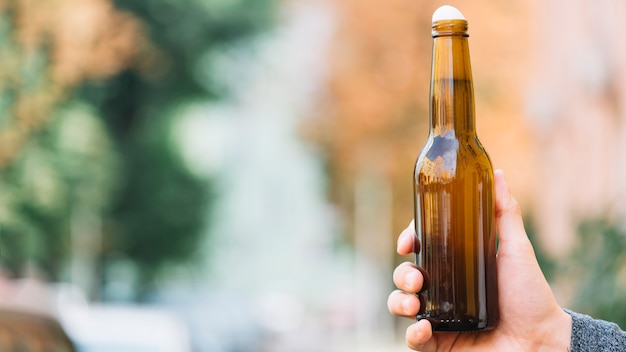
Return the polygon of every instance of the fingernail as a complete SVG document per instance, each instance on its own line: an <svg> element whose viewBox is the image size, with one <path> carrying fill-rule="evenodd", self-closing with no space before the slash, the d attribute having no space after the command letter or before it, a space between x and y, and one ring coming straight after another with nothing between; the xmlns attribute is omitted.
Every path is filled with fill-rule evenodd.
<svg viewBox="0 0 626 352"><path fill-rule="evenodd" d="M501 178L504 184L506 184L506 180L504 172L502 169L497 169L495 170L494 171L494 176L498 177L497 174Z"/></svg>

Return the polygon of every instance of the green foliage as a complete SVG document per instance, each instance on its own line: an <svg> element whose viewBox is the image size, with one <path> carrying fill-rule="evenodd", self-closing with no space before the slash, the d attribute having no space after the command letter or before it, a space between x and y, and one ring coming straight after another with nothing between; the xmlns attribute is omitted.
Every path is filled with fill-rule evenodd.
<svg viewBox="0 0 626 352"><path fill-rule="evenodd" d="M626 317L623 313L626 309L626 278L622 276L626 275L626 231L619 226L604 219L585 221L580 225L577 246L565 266L564 272L576 278L577 284L576 294L573 303L573 308L597 318L614 322L626 329Z"/></svg>
<svg viewBox="0 0 626 352"><path fill-rule="evenodd" d="M111 250L122 251L138 265L143 283L148 284L161 265L174 261L183 261L194 257L204 226L207 210L209 191L207 182L192 175L181 163L179 158L162 137L167 135L170 125L168 120L155 120L147 134L129 142L125 159L127 172L123 190L110 219L120 231L111 233Z"/></svg>
<svg viewBox="0 0 626 352"><path fill-rule="evenodd" d="M27 47L17 39L14 7L8 6L0 10L0 267L19 277L29 265L34 265L54 279L60 278L70 253L71 222L78 208L83 213L101 214L109 204L116 185L116 169L117 161L107 129L98 115L86 104L73 101L59 102L59 88L50 78L51 63L49 59L49 48L44 45L39 47Z"/></svg>
<svg viewBox="0 0 626 352"><path fill-rule="evenodd" d="M0 216L0 246L1 250L0 261L2 266L19 275L27 263L34 263L53 278L58 278L70 252L69 236L71 219L77 209L100 215L107 207L116 187L115 175L117 162L116 155L111 152L111 143L105 127L97 115L88 106L77 104L67 104L55 110L49 125L27 144L14 161L0 172Z"/></svg>
<svg viewBox="0 0 626 352"><path fill-rule="evenodd" d="M122 190L108 216L111 231L106 235L110 242L106 249L110 253L122 251L137 264L140 278L139 290L144 293L150 286L152 280L167 263L193 259L204 231L210 198L209 180L201 178L185 167L178 150L172 143L172 124L178 117L171 113L178 106L192 100L201 101L219 98L227 94L215 88L214 77L208 76L204 67L213 52L221 46L254 34L271 23L273 11L272 0L239 1L167 0L117 0L117 6L130 12L142 20L156 50L156 65L150 73L140 69L129 69L105 82L97 82L84 86L80 95L98 106L123 158Z"/></svg>
<svg viewBox="0 0 626 352"><path fill-rule="evenodd" d="M557 261L549 257L537 243L533 243L538 260L547 279L551 282L558 282L565 287L572 295L569 309L587 314L595 318L615 322L623 328L626 328L626 317L623 313L626 309L626 250L626 230L617 223L604 219L582 221L578 229L575 248L566 258ZM533 232L529 230L529 237L533 238Z"/></svg>
<svg viewBox="0 0 626 352"><path fill-rule="evenodd" d="M98 219L104 225L97 230L104 239L96 262L106 265L108 257L121 253L138 268L140 293L148 290L154 277L168 264L193 259L204 233L210 200L210 181L187 169L172 138L172 125L179 117L171 112L188 101L206 101L227 95L218 89L206 65L220 47L250 36L272 24L275 0L122 0L116 2L117 7L140 19L150 40L151 54L137 57L135 65L106 80L82 82L79 87L57 87L50 78L54 48L52 42L42 41L42 47L26 49L16 38L17 31L10 11L5 11L0 20L0 142L14 139L4 137L11 128L21 133L19 143L13 143L10 152L0 143L0 161L7 160L0 168L0 265L19 275L31 262L43 269L54 279L62 278L72 254L72 234L80 235L89 219ZM27 122L30 129L15 128L15 122L24 120L16 112L21 105L28 112L35 111ZM83 224L80 231L73 229L76 223Z"/></svg>
<svg viewBox="0 0 626 352"><path fill-rule="evenodd" d="M149 79L138 77L137 72L130 72L118 78L114 84L119 88L121 83L125 88L117 92L128 92L127 88L137 91L147 87L149 91L133 92L133 98L139 97L150 100L153 108L163 105L168 105L173 101L193 98L212 97L220 96L225 93L211 87L213 78L204 74L203 66L213 50L227 43L231 43L249 36L269 27L273 20L275 0L116 0L116 5L120 8L131 12L145 23L149 37L163 56L159 58L160 65Z"/></svg>

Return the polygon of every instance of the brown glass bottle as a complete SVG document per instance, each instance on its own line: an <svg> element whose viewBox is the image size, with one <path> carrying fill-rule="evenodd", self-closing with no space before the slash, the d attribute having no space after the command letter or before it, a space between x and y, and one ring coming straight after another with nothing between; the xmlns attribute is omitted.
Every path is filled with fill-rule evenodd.
<svg viewBox="0 0 626 352"><path fill-rule="evenodd" d="M433 23L433 49L431 79L430 122L430 133L416 163L414 178L416 232L421 242L421 251L415 260L428 274L428 286L420 293L422 305L417 319L429 319L435 331L466 331L490 329L495 326L498 316L498 307L496 275L496 245L494 183L493 170L490 159L477 137L475 126L473 87L470 63L466 20L440 20Z"/></svg>

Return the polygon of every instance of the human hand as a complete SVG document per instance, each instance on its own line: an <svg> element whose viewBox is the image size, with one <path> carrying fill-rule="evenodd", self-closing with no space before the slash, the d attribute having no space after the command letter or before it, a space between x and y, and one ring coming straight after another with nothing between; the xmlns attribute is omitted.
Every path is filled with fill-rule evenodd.
<svg viewBox="0 0 626 352"><path fill-rule="evenodd" d="M524 228L520 208L517 202L511 195L501 170L495 170L496 224L500 242L497 257L498 292L500 317L495 329L483 332L433 332L430 322L424 319L409 326L406 331L406 343L412 349L418 351L539 351L569 351L572 327L571 317L561 309L557 303L536 259L535 254ZM415 264L410 262L405 262L397 267L393 274L393 280L398 289L390 294L388 300L388 308L392 314L415 319L420 307L419 298L414 294L421 291L424 283L424 277ZM420 248L413 222L401 234L398 240L397 251L402 255L418 252Z"/></svg>

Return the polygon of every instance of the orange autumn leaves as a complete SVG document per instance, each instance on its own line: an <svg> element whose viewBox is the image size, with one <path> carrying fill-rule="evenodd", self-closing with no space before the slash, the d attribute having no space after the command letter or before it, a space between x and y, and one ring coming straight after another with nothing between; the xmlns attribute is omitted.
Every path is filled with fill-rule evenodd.
<svg viewBox="0 0 626 352"><path fill-rule="evenodd" d="M13 92L0 130L0 167L6 166L21 149L31 135L40 129L50 117L55 105L70 96L73 89L82 82L103 79L132 66L140 67L151 60L139 60L142 56L147 58L151 49L139 21L130 14L117 10L109 0L22 0L10 1L0 1L0 19L4 28L4 44L0 45L2 54L0 72L0 92Z"/></svg>

